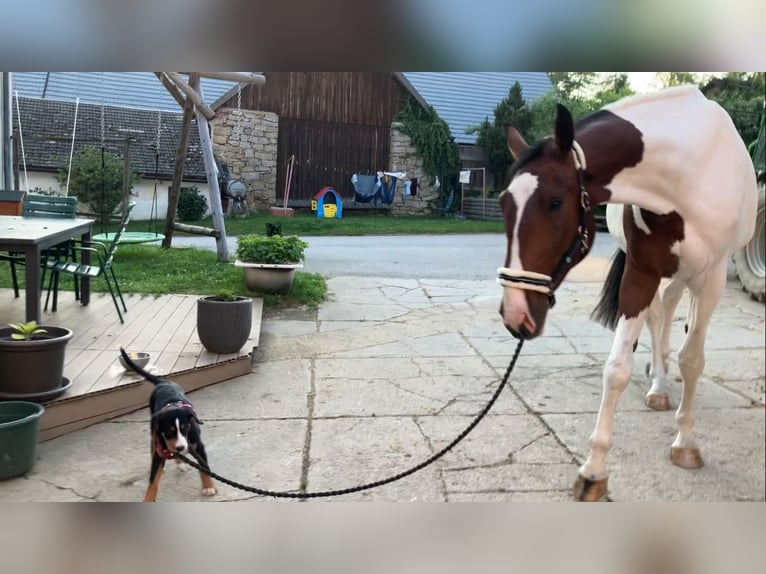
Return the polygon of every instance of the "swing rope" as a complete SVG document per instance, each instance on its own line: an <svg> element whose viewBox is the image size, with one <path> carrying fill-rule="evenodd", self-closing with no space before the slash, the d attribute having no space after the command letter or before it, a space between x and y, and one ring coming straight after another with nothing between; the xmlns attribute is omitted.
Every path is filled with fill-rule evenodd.
<svg viewBox="0 0 766 574"><path fill-rule="evenodd" d="M104 213L105 209L105 189L106 185L105 181L106 177L105 154L105 115L104 92L104 71L101 75L101 156L102 179L101 202L101 230L102 234L106 234L106 218Z"/></svg>
<svg viewBox="0 0 766 574"><path fill-rule="evenodd" d="M65 189L64 196L68 196L72 165L76 134L77 121L80 99L81 98L77 97L76 101L72 135L72 141L70 150L69 167L68 165L66 184Z"/></svg>
<svg viewBox="0 0 766 574"><path fill-rule="evenodd" d="M22 128L21 123L21 117L19 103L19 99L18 90L14 90L15 94L18 123L19 136L21 148L25 183L26 191L28 194L30 190L29 187L27 169L25 151Z"/></svg>
<svg viewBox="0 0 766 574"><path fill-rule="evenodd" d="M159 235L157 230L155 227L155 218L158 217L157 193L159 178L159 163L161 139L161 125L162 123L161 110L158 110L158 119L157 134L155 148L155 176L153 196L152 205L150 213L149 232L154 232L155 239Z"/></svg>

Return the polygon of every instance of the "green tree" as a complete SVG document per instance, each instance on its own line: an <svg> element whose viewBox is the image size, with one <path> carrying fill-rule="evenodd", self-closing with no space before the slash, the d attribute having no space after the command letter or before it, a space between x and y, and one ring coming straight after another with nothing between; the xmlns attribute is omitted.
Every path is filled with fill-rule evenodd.
<svg viewBox="0 0 766 574"><path fill-rule="evenodd" d="M662 83L663 87L670 87L688 84L697 84L697 80L694 73L690 72L658 72L657 76Z"/></svg>
<svg viewBox="0 0 766 574"><path fill-rule="evenodd" d="M524 137L529 131L532 120L529 107L523 97L521 85L517 81L509 90L508 96L499 102L494 109L494 117L492 122L487 118L477 126L473 126L466 131L470 134L477 133L476 145L484 149L485 153L487 170L493 178L494 188L502 184L506 171L512 163L512 158L507 146L507 125L513 125Z"/></svg>
<svg viewBox="0 0 766 574"><path fill-rule="evenodd" d="M556 106L559 102L566 107L572 115L575 122L596 110L597 106L594 102L579 98L567 99L558 95L555 91L552 90L537 98L530 106L530 126L525 136L529 143L535 142L553 134L554 125L557 112Z"/></svg>
<svg viewBox="0 0 766 574"><path fill-rule="evenodd" d="M633 90L630 87L628 74L623 72L608 74L600 83L600 88L590 101L594 109L600 108L608 104L628 96L634 94Z"/></svg>
<svg viewBox="0 0 766 574"><path fill-rule="evenodd" d="M73 157L70 181L70 195L76 196L79 202L89 205L100 222L108 221L122 199L124 165L121 157L105 151L102 165L102 151L94 147L88 147ZM68 166L60 166L57 175L57 179L62 186L66 184L68 171ZM137 174L131 172L130 181L131 187L139 179Z"/></svg>
<svg viewBox="0 0 766 574"><path fill-rule="evenodd" d="M567 100L574 99L581 97L586 93L591 91L598 78L596 72L547 72L548 75L559 97Z"/></svg>
<svg viewBox="0 0 766 574"><path fill-rule="evenodd" d="M700 88L707 97L719 103L729 114L742 138L747 145L752 144L757 138L761 119L764 113L764 107L766 88L766 73L762 72L751 73L745 72L732 72L719 76L714 76Z"/></svg>

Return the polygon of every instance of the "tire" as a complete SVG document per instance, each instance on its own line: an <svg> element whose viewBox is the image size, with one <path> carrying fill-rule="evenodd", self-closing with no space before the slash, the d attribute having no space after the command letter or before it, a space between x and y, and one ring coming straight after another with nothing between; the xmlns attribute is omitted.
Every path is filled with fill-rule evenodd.
<svg viewBox="0 0 766 574"><path fill-rule="evenodd" d="M766 229L764 223L766 219L766 181L762 175L759 179L758 188L759 192L755 232L750 242L735 252L733 258L737 276L744 291L749 294L751 298L764 303L766 287L766 265L764 258L766 235Z"/></svg>

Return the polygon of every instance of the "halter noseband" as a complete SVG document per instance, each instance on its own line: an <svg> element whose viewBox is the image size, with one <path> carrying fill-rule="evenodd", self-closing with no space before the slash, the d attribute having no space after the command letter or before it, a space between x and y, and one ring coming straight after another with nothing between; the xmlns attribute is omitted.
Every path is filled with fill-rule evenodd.
<svg viewBox="0 0 766 574"><path fill-rule="evenodd" d="M524 270L502 267L498 269L497 282L504 287L513 287L547 294L550 308L555 305L554 284L558 284L560 275L568 268L578 253L584 257L590 249L590 237L587 227L587 215L591 210L592 206L590 197L584 186L584 174L586 167L585 155L578 142L572 141L572 152L577 173L580 196L580 220L576 236L572 244L555 269L552 275L548 275Z"/></svg>

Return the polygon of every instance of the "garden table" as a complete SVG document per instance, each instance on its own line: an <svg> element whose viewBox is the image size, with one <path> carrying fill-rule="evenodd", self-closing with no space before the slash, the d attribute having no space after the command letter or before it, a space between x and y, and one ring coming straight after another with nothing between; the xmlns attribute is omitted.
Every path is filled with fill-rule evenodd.
<svg viewBox="0 0 766 574"><path fill-rule="evenodd" d="M85 242L90 240L94 220L81 218L72 219L34 218L26 218L19 216L0 216L0 251L6 251L23 253L25 258L26 321L40 321L41 313L41 286L40 282L41 256L42 251L75 237L81 237ZM81 277L81 305L89 305L90 291L89 277ZM82 264L90 264L90 253L83 250Z"/></svg>

